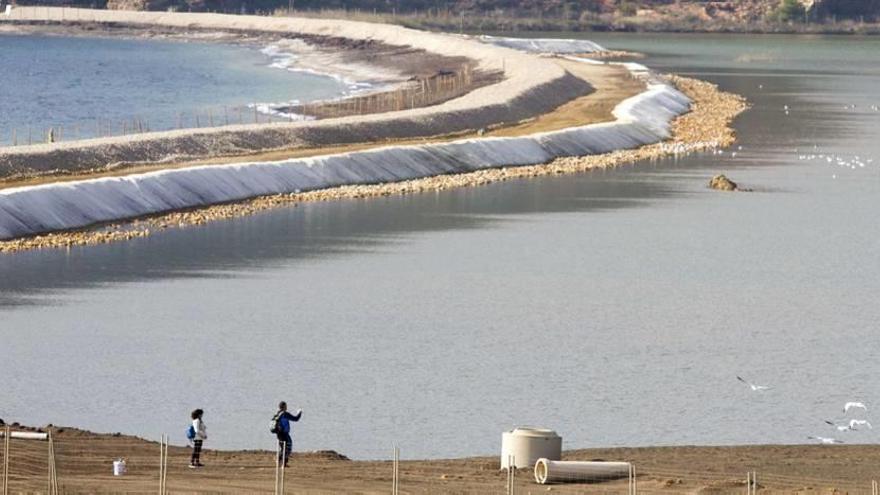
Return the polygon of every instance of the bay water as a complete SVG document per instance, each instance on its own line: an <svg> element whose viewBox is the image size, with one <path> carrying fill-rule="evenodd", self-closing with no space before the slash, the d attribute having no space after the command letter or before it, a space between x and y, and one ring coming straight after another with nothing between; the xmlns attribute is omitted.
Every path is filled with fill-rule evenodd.
<svg viewBox="0 0 880 495"><path fill-rule="evenodd" d="M644 51L649 67L708 80L747 97L753 107L734 122L740 138L734 148L577 175L537 178L412 196L305 204L112 245L19 253L0 257L0 418L32 424L50 423L157 438L164 432L181 445L190 409L203 407L212 448L275 448L267 426L279 399L305 410L294 436L296 450L334 449L355 458L387 458L395 441L405 458L436 458L497 453L501 432L521 424L557 429L567 448L650 445L804 443L809 435L836 436L837 432L822 421L842 419L842 404L853 399L880 405L880 341L875 337L880 315L880 221L880 110L880 68L874 63L880 39L846 37L666 35L589 36L610 48ZM753 192L723 193L707 189L708 178L722 172ZM848 431L847 443L875 442L876 433ZM755 393L735 377L773 388Z"/></svg>

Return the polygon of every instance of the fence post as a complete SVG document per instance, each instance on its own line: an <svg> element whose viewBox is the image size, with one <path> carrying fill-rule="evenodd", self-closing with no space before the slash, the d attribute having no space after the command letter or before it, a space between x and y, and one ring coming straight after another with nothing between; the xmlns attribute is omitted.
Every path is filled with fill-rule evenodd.
<svg viewBox="0 0 880 495"><path fill-rule="evenodd" d="M5 442L4 449L4 464L3 487L3 495L8 495L9 464L10 448L10 438L11 436L10 427L7 425L5 429L5 434L4 438Z"/></svg>
<svg viewBox="0 0 880 495"><path fill-rule="evenodd" d="M399 448L396 444L393 447L393 461L392 466L393 470L392 475L392 495L399 495Z"/></svg>
<svg viewBox="0 0 880 495"><path fill-rule="evenodd" d="M164 433L160 437L160 446L159 473L158 477L159 479L159 487L158 491L159 495L162 495L163 491L163 471L164 449Z"/></svg>
<svg viewBox="0 0 880 495"><path fill-rule="evenodd" d="M51 432L49 431L47 435L47 461L48 473L47 482L47 494L52 495L52 461L51 438Z"/></svg>
<svg viewBox="0 0 880 495"><path fill-rule="evenodd" d="M287 446L287 442L282 442L282 449L284 457L284 462L281 463L280 484L280 494L283 495L284 493L285 471L287 456L286 450Z"/></svg>
<svg viewBox="0 0 880 495"><path fill-rule="evenodd" d="M515 455L508 455L508 462L507 485L507 495L515 495L515 473L516 469L515 464Z"/></svg>
<svg viewBox="0 0 880 495"><path fill-rule="evenodd" d="M163 495L167 494L167 472L168 456L169 440L169 436L165 433L165 439L163 469L163 478L162 482L163 488Z"/></svg>
<svg viewBox="0 0 880 495"><path fill-rule="evenodd" d="M160 467L159 476L159 495L165 495L167 492L166 482L167 478L167 468L168 446L168 434L162 434L160 438L160 460L159 469Z"/></svg>
<svg viewBox="0 0 880 495"><path fill-rule="evenodd" d="M629 476L628 491L629 495L636 495L637 490L636 483L636 472L635 467L631 462L629 465Z"/></svg>
<svg viewBox="0 0 880 495"><path fill-rule="evenodd" d="M748 471L747 474L747 495L757 494L757 475L756 471Z"/></svg>
<svg viewBox="0 0 880 495"><path fill-rule="evenodd" d="M53 480L54 494L57 495L59 492L57 471L56 456L54 445L54 437L50 437L51 442L52 454L52 466Z"/></svg>
<svg viewBox="0 0 880 495"><path fill-rule="evenodd" d="M279 443L276 449L275 464L275 473L274 494L276 495L278 494L279 478L280 464L281 448L281 444Z"/></svg>
<svg viewBox="0 0 880 495"><path fill-rule="evenodd" d="M47 429L48 457L48 488L47 493L50 495L57 495L58 493L57 474L54 445L54 441L51 428Z"/></svg>

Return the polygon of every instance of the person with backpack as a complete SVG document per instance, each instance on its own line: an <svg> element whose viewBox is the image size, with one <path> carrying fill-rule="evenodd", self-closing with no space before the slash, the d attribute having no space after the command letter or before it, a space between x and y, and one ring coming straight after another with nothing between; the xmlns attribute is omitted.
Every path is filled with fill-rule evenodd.
<svg viewBox="0 0 880 495"><path fill-rule="evenodd" d="M202 409L197 409L191 412L192 423L187 430L187 438L192 442L193 448L189 468L193 469L205 466L200 461L200 455L203 443L207 439L205 423L202 419L204 412Z"/></svg>
<svg viewBox="0 0 880 495"><path fill-rule="evenodd" d="M278 440L279 447L278 460L279 464L283 463L283 467L289 467L288 463L292 448L291 426L290 421L295 422L299 421L302 415L302 411L300 408L295 415L288 412L286 402L283 401L279 403L279 409L273 418L271 432L275 434Z"/></svg>

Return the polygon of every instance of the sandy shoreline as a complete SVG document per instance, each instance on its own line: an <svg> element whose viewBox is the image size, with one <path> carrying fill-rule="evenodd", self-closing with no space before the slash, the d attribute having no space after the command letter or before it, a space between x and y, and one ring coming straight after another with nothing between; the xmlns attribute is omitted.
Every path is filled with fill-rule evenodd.
<svg viewBox="0 0 880 495"><path fill-rule="evenodd" d="M164 229L204 224L209 221L249 215L280 206L294 206L299 202L365 198L398 194L410 194L459 187L471 187L509 179L581 172L599 168L606 168L667 155L728 146L734 142L735 135L729 123L747 107L742 97L720 91L714 85L692 79L676 77L671 80L693 100L692 111L673 121L671 141L598 155L561 158L546 164L527 166L494 168L465 174L442 175L413 180L372 185L357 185L323 189L308 192L267 196L244 201L170 213L85 231L62 232L0 242L0 252L13 252L32 249L66 247L123 241L146 236Z"/></svg>
<svg viewBox="0 0 880 495"><path fill-rule="evenodd" d="M760 490L765 493L814 493L819 494L870 493L880 455L880 449L872 445L756 445L752 446L705 446L610 448L596 448L564 451L563 460L603 460L632 462L636 469L638 491L665 494L691 493L741 494L745 490L746 471L756 471ZM142 493L155 491L158 477L158 443L123 434L98 434L72 428L52 428L58 484L63 493ZM265 450L211 450L209 441L201 456L206 468L195 471L186 469L189 452L180 439L173 438L169 452L167 488L176 493L273 493L274 473L273 452ZM383 494L391 491L392 463L388 460L348 460L341 451L296 452L285 475L286 493L344 493ZM453 493L470 494L505 493L506 473L499 471L499 456L491 456L433 460L402 460L400 467L400 488L403 493ZM48 461L46 441L12 440L10 460L10 492L15 493L45 491ZM516 493L627 493L627 480L537 486L530 470L520 469L516 476ZM112 477L112 459L126 458L128 475ZM272 445L269 434L259 444Z"/></svg>

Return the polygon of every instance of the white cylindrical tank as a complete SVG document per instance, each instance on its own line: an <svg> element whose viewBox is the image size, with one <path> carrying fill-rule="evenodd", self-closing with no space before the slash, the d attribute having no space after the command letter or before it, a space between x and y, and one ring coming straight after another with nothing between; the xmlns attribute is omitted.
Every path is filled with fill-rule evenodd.
<svg viewBox="0 0 880 495"><path fill-rule="evenodd" d="M562 439L554 430L529 427L518 427L502 434L501 469L509 469L509 460L512 455L514 468L531 468L539 458L545 458L553 460L561 459L562 445Z"/></svg>
<svg viewBox="0 0 880 495"><path fill-rule="evenodd" d="M534 467L535 481L540 484L559 482L573 482L596 481L625 478L629 477L631 472L631 464L626 462L602 462L568 461L551 460L544 458L537 460Z"/></svg>
<svg viewBox="0 0 880 495"><path fill-rule="evenodd" d="M127 473L126 464L124 459L118 459L113 461L113 476L121 476Z"/></svg>

